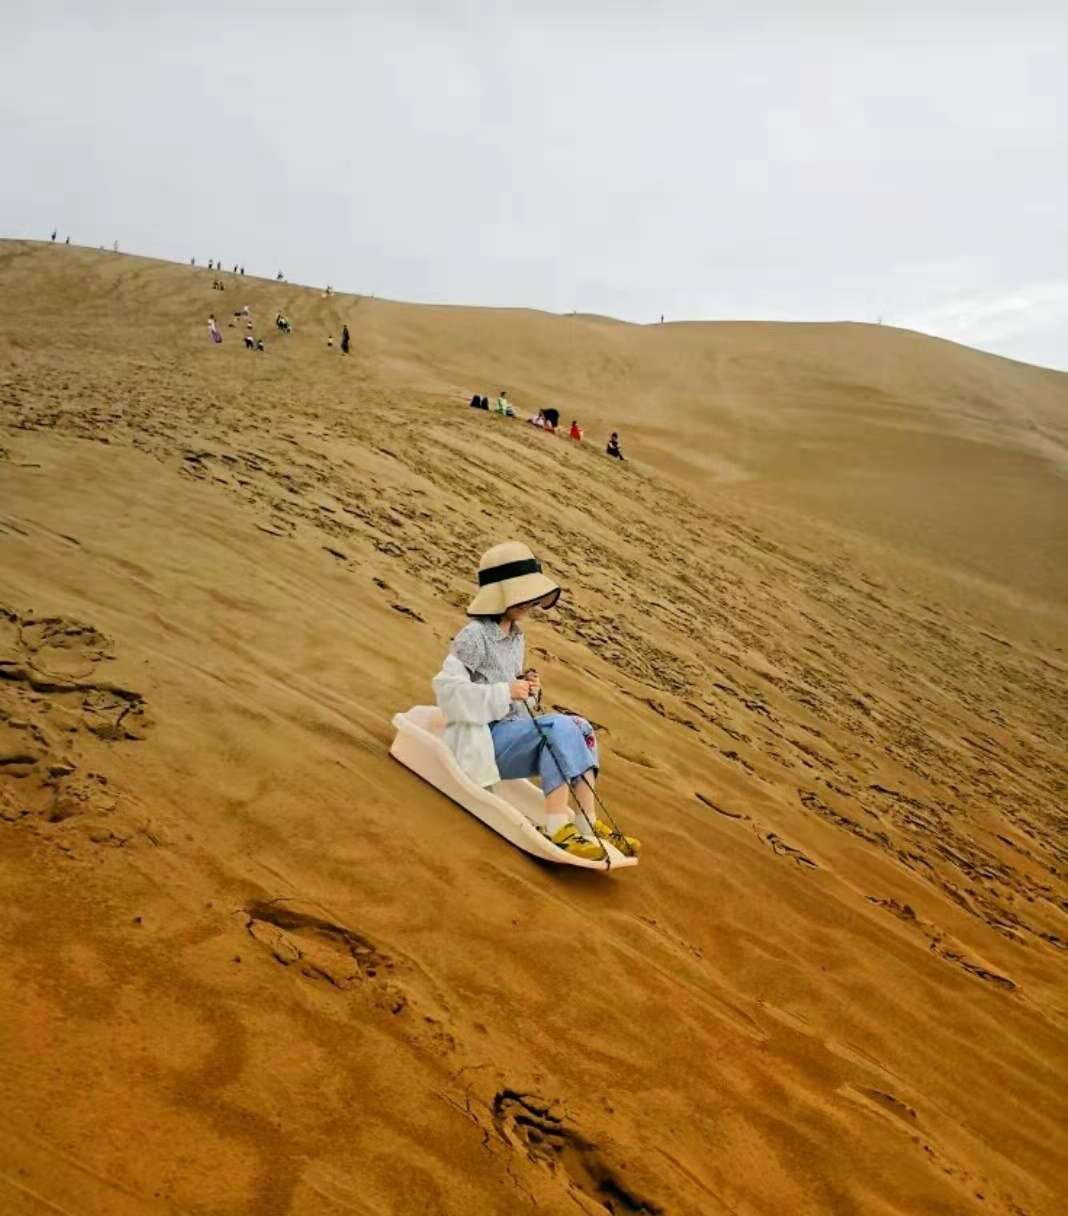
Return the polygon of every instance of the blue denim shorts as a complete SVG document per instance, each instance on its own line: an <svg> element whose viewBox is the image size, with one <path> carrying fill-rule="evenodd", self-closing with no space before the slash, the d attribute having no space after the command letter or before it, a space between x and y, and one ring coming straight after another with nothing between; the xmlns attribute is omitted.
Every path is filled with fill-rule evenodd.
<svg viewBox="0 0 1068 1216"><path fill-rule="evenodd" d="M543 793L548 794L566 781L570 783L591 769L596 773L599 768L599 755L593 730L589 722L579 717L561 714L538 716L537 722L552 747L546 746L534 722L529 718L506 719L491 725L497 767L503 779L539 777Z"/></svg>

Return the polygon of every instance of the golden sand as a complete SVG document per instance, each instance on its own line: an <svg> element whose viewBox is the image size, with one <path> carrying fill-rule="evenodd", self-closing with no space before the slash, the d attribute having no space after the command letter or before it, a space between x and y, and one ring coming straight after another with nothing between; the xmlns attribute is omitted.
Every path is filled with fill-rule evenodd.
<svg viewBox="0 0 1068 1216"><path fill-rule="evenodd" d="M342 1216L613 1213L1056 1216L1067 1190L1065 828L1068 695L1068 377L893 329L847 325L628 325L596 318L406 305L227 276L126 256L3 241L0 268L0 1213ZM552 705L580 710L600 727L604 798L646 847L639 869L608 876L536 864L387 758L393 712L430 699L429 680L462 616L479 552L506 537L525 539L568 590L558 610L530 625L529 644ZM466 408L470 394L507 388L523 413L551 404L586 427L583 446ZM267 352L246 352L230 315L248 303ZM627 465L602 456L608 430L620 430ZM218 316L224 343L208 342L207 312ZM348 360L335 347L346 321L354 343ZM279 307L296 333L275 336Z"/></svg>

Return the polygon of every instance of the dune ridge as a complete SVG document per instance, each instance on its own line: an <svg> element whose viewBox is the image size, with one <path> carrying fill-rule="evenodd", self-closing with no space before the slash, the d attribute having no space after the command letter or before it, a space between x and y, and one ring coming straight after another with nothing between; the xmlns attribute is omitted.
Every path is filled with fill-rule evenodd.
<svg viewBox="0 0 1068 1216"><path fill-rule="evenodd" d="M446 1213L1053 1213L1066 1186L1064 793L1068 659L1063 567L1065 376L877 327L637 326L539 314L410 306L222 276L135 258L7 241L0 246L0 923L8 946L0 989L0 1092L10 1116L0 1156L0 1195L11 1212ZM507 533L527 539L568 590L558 611L531 626L529 642L553 705L584 711L601 732L605 798L647 847L638 871L605 878L538 867L388 760L391 712L429 698L428 679L461 618L478 552ZM523 405L581 409L588 435L619 426L631 463L465 409L463 394L503 387ZM876 528L885 492L921 496L950 454L964 507L936 494ZM1006 538L1049 519L1027 553L1009 552L980 491L996 472ZM247 353L224 320L247 302L269 349ZM354 337L349 361L324 345L346 319ZM908 531L923 517L944 521L939 541ZM297 332L275 340L269 321L283 307ZM225 341L213 349L204 322L214 307Z"/></svg>

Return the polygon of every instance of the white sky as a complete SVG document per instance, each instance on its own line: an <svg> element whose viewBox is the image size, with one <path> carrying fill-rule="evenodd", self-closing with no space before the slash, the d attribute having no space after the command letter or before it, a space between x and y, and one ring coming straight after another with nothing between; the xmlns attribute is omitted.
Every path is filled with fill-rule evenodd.
<svg viewBox="0 0 1068 1216"><path fill-rule="evenodd" d="M0 0L0 234L42 237L58 225L61 238L182 260L242 262L250 272L404 299L602 312L630 319L883 319L1030 361L1068 369L1068 4L1049 0L557 0L262 0L252 3L157 0Z"/></svg>

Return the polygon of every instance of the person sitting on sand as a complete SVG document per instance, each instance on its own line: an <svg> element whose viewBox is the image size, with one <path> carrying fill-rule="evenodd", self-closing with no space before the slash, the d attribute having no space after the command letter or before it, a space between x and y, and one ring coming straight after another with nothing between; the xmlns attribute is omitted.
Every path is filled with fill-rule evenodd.
<svg viewBox="0 0 1068 1216"><path fill-rule="evenodd" d="M246 333L244 336L244 342L246 349L254 350L256 346L255 340L252 335Z"/></svg>
<svg viewBox="0 0 1068 1216"><path fill-rule="evenodd" d="M572 440L581 442L583 438L583 432L576 420L573 420L569 430L569 438Z"/></svg>
<svg viewBox="0 0 1068 1216"><path fill-rule="evenodd" d="M609 440L606 446L606 452L609 456L622 461L625 459L622 454L619 445L619 437L617 432L612 432Z"/></svg>
<svg viewBox="0 0 1068 1216"><path fill-rule="evenodd" d="M495 412L502 416L515 417L515 410L508 398L505 390L502 389L496 403Z"/></svg>
<svg viewBox="0 0 1068 1216"><path fill-rule="evenodd" d="M549 407L542 411L545 421L547 431L555 432L559 426L559 410L555 408Z"/></svg>
<svg viewBox="0 0 1068 1216"><path fill-rule="evenodd" d="M348 355L350 350L350 335L347 323L343 327L340 344L342 353Z"/></svg>
<svg viewBox="0 0 1068 1216"><path fill-rule="evenodd" d="M485 397L474 394L469 404L469 408L480 409L488 409L488 403Z"/></svg>
<svg viewBox="0 0 1068 1216"><path fill-rule="evenodd" d="M532 415L530 419L528 420L530 424L540 429L544 429L545 423L544 412L540 409L536 415Z"/></svg>
<svg viewBox="0 0 1068 1216"><path fill-rule="evenodd" d="M328 335L327 344L328 348L332 349L334 343L333 334Z"/></svg>
<svg viewBox="0 0 1068 1216"><path fill-rule="evenodd" d="M581 858L600 859L604 853L594 834L616 841L610 828L596 819L593 787L600 765L596 739L589 721L575 715L556 713L533 717L533 705L541 691L538 673L524 669L525 638L520 623L533 608L553 608L561 593L560 586L543 573L531 550L520 542L504 542L483 553L477 574L479 591L466 610L472 620L455 635L441 670L431 682L446 724L443 737L468 778L484 787L508 780L539 776L545 801L546 835L563 850ZM569 807L569 793L573 791L581 813L577 818ZM625 848L637 853L638 842L626 837ZM545 734L551 742L551 749L542 741Z"/></svg>
<svg viewBox="0 0 1068 1216"><path fill-rule="evenodd" d="M265 349L264 344L262 339L256 339L256 350L262 353Z"/></svg>

